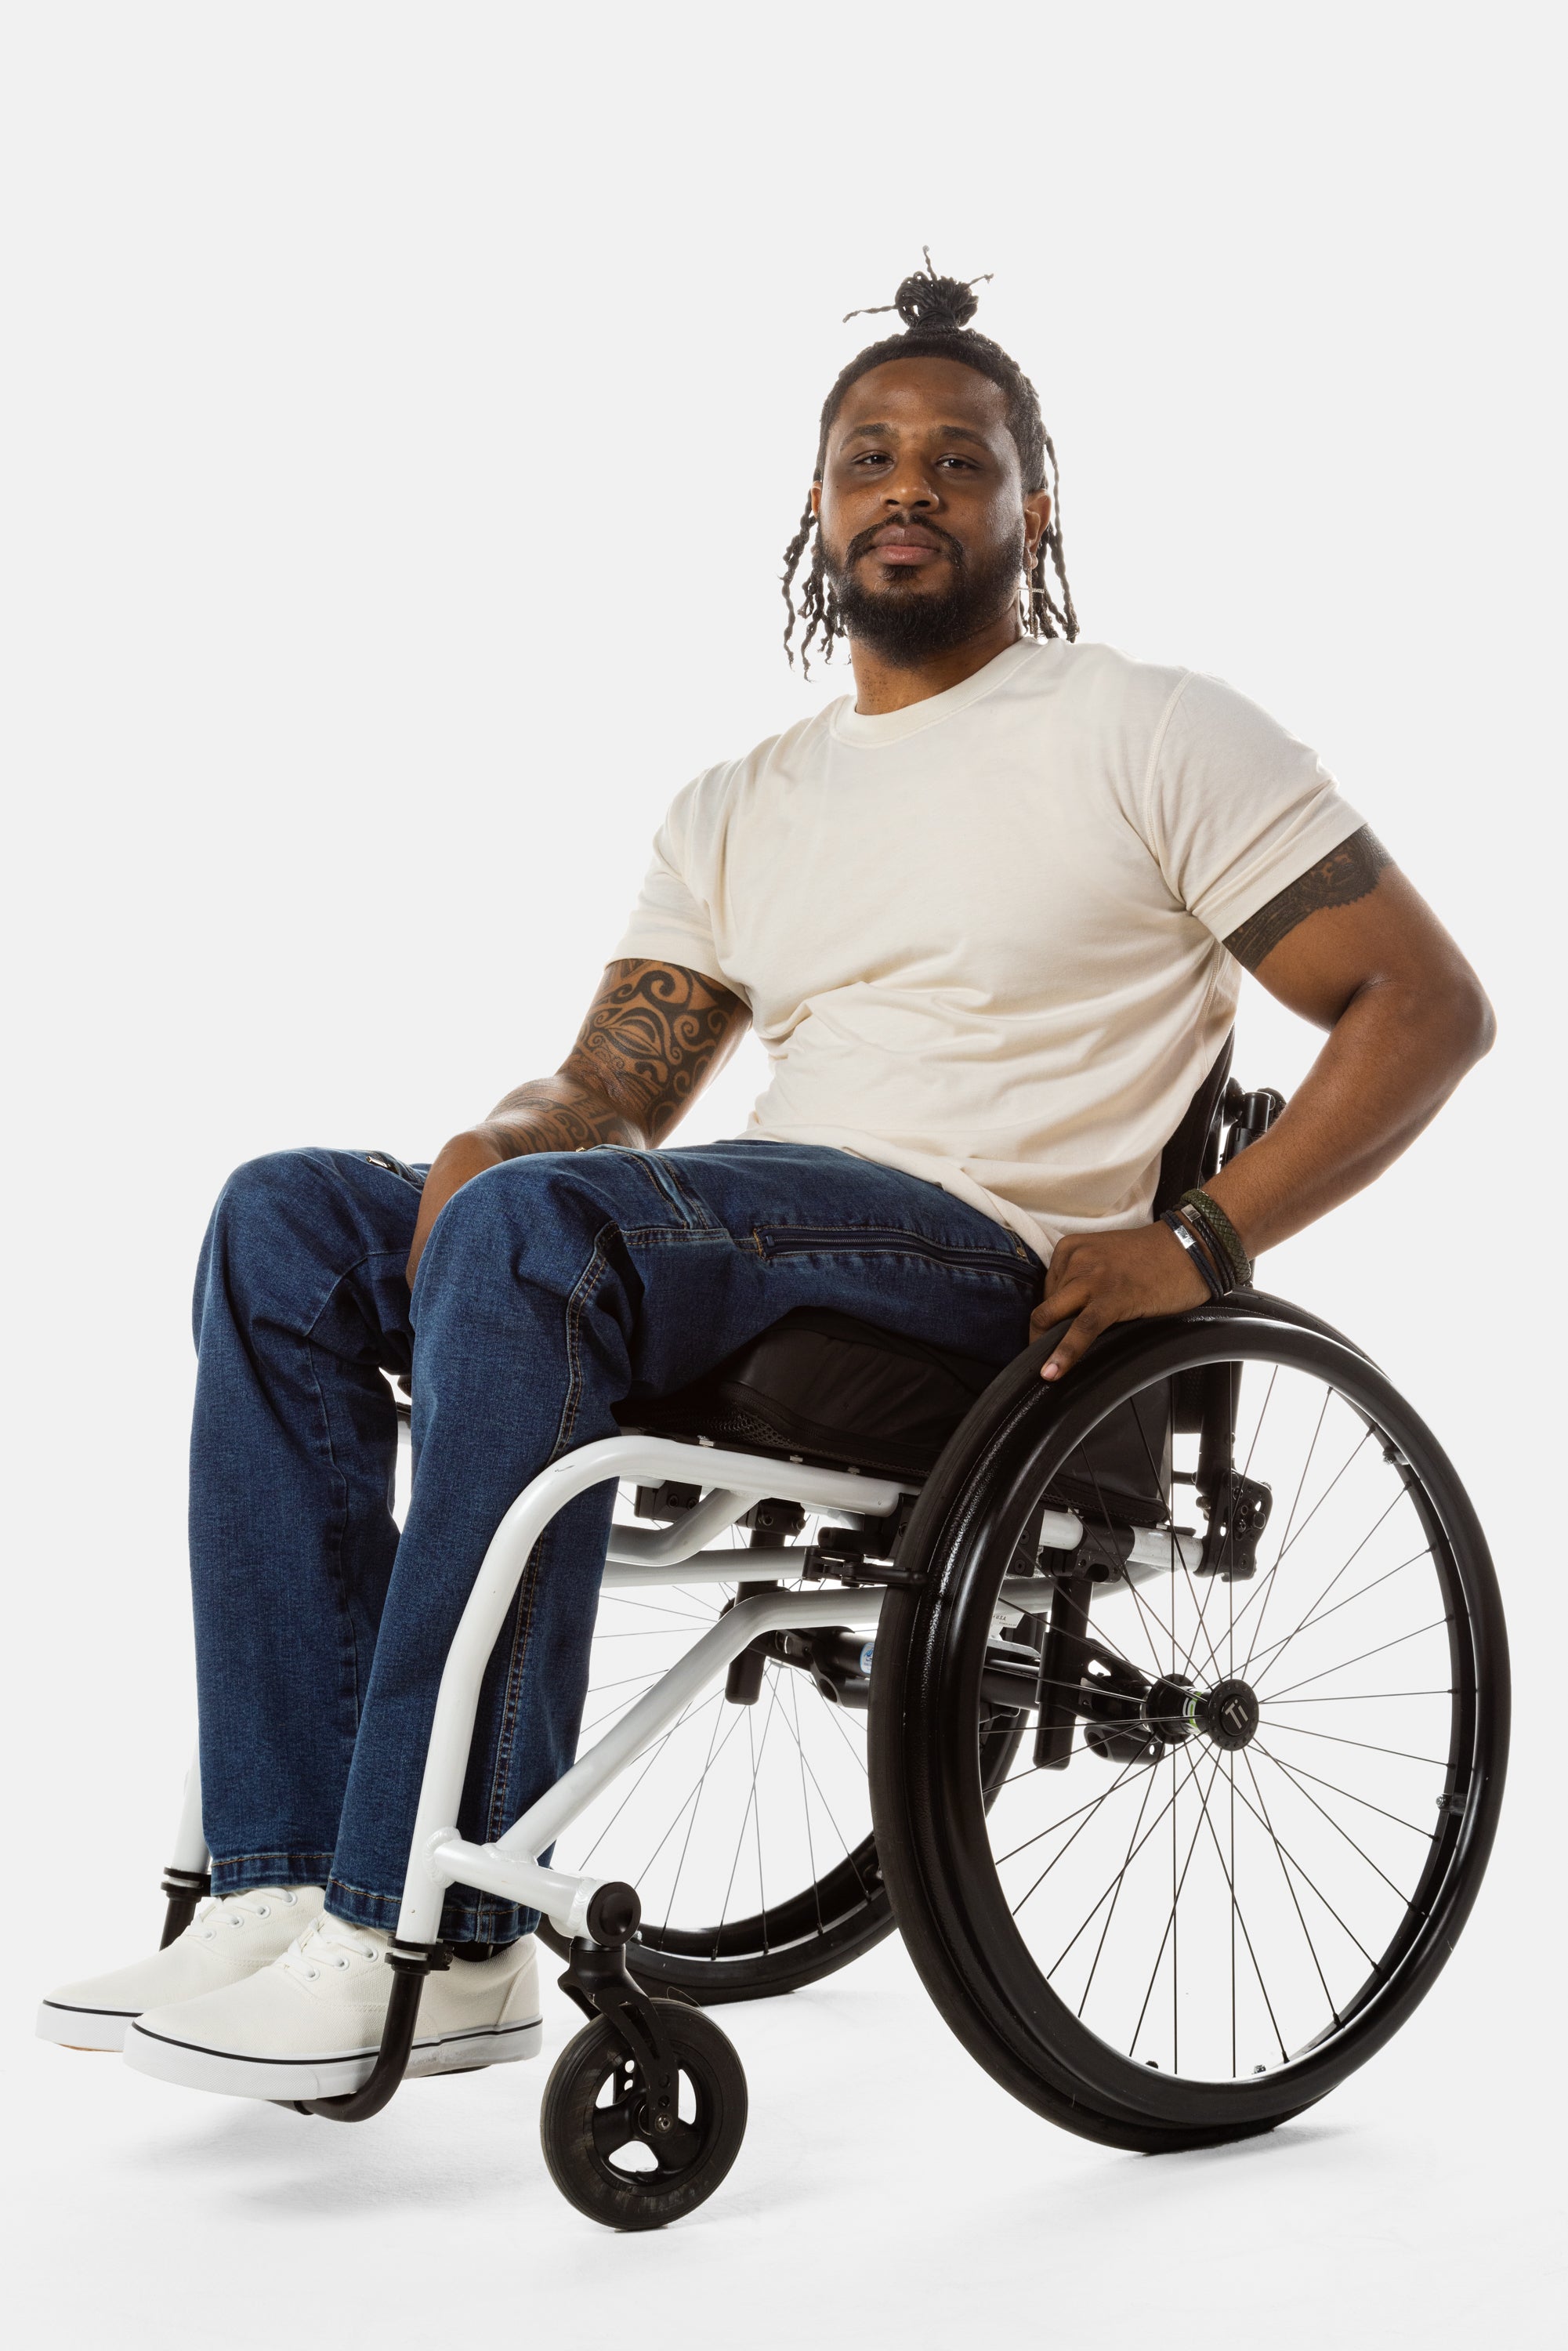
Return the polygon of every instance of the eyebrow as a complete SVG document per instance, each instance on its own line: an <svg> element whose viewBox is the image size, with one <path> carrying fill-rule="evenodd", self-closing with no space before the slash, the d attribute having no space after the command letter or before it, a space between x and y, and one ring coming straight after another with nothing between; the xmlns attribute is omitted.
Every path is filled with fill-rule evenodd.
<svg viewBox="0 0 1568 2351"><path fill-rule="evenodd" d="M991 444L983 434L956 424L945 423L936 428L941 437L966 441L988 450ZM892 439L895 430L890 423L874 422L851 427L846 434L846 439L869 436Z"/></svg>

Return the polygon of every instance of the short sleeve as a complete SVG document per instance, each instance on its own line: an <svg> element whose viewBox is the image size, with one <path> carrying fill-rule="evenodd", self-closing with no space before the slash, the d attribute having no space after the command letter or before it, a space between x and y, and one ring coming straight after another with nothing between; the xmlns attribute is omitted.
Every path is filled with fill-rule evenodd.
<svg viewBox="0 0 1568 2351"><path fill-rule="evenodd" d="M727 986L713 934L712 920L696 876L690 872L691 786L677 797L654 839L653 859L627 926L614 950L614 959L642 959L667 963L698 972Z"/></svg>
<svg viewBox="0 0 1568 2351"><path fill-rule="evenodd" d="M1365 820L1345 800L1318 755L1254 704L1217 679L1188 674L1171 699L1153 751L1145 799L1149 844L1175 896L1216 936L1222 940L1359 829Z"/></svg>

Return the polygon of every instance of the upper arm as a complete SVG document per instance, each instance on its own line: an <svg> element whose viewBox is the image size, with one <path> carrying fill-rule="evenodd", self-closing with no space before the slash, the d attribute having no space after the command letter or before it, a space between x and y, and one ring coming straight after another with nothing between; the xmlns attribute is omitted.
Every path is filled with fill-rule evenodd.
<svg viewBox="0 0 1568 2351"><path fill-rule="evenodd" d="M1279 1001L1321 1028L1332 1027L1363 988L1389 981L1404 982L1471 1017L1490 1040L1490 1011L1475 974L1449 935L1367 827L1363 827L1293 881L1226 937L1224 944Z"/></svg>
<svg viewBox="0 0 1568 2351"><path fill-rule="evenodd" d="M750 1022L746 1002L716 980L685 967L640 958L622 958L610 964L560 1075L595 1088L656 1144L672 1128L702 1087L727 1058Z"/></svg>

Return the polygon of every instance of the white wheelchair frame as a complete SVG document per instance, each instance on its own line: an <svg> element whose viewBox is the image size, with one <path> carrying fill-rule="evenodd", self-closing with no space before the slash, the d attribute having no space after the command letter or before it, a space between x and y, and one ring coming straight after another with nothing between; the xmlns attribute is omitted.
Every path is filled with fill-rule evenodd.
<svg viewBox="0 0 1568 2351"><path fill-rule="evenodd" d="M874 1633L886 1585L875 1583L757 1594L737 1601L640 1699L495 1842L478 1845L462 1838L455 1825L486 1668L532 1551L554 1516L579 1494L607 1481L701 1483L701 1501L668 1530L612 1525L603 1581L604 1589L731 1582L765 1564L775 1574L791 1553L702 1549L765 1498L792 1501L815 1513L872 1522L894 1518L912 1484L668 1437L624 1436L590 1444L542 1470L513 1501L490 1542L442 1671L396 1932L396 1944L428 1948L437 1944L445 1889L458 1882L545 1915L563 1938L591 1942L590 1909L610 1882L547 1866L538 1858L614 1780L630 1769L755 1639L770 1632L831 1626ZM192 1763L169 1881L204 1879L209 1859L202 1823L199 1763ZM1196 1571L1201 1545L1166 1531L1134 1535L1126 1571L1169 1572L1174 1540ZM1059 1552L1076 1549L1084 1530L1075 1513L1051 1511L1042 1520L1039 1540ZM999 1606L1038 1604L1039 1584L1009 1578L1001 1585Z"/></svg>

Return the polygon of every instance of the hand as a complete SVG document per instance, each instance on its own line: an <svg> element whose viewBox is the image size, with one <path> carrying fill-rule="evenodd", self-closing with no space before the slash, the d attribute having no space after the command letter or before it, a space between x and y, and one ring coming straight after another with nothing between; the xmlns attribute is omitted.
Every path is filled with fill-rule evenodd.
<svg viewBox="0 0 1568 2351"><path fill-rule="evenodd" d="M1054 1382L1079 1361L1099 1332L1120 1321L1178 1313L1207 1300L1209 1293L1202 1278L1166 1224L1157 1223L1145 1228L1067 1236L1057 1247L1048 1270L1043 1301L1031 1315L1030 1332L1036 1338L1054 1324L1071 1318L1071 1324L1042 1367L1041 1378Z"/></svg>

